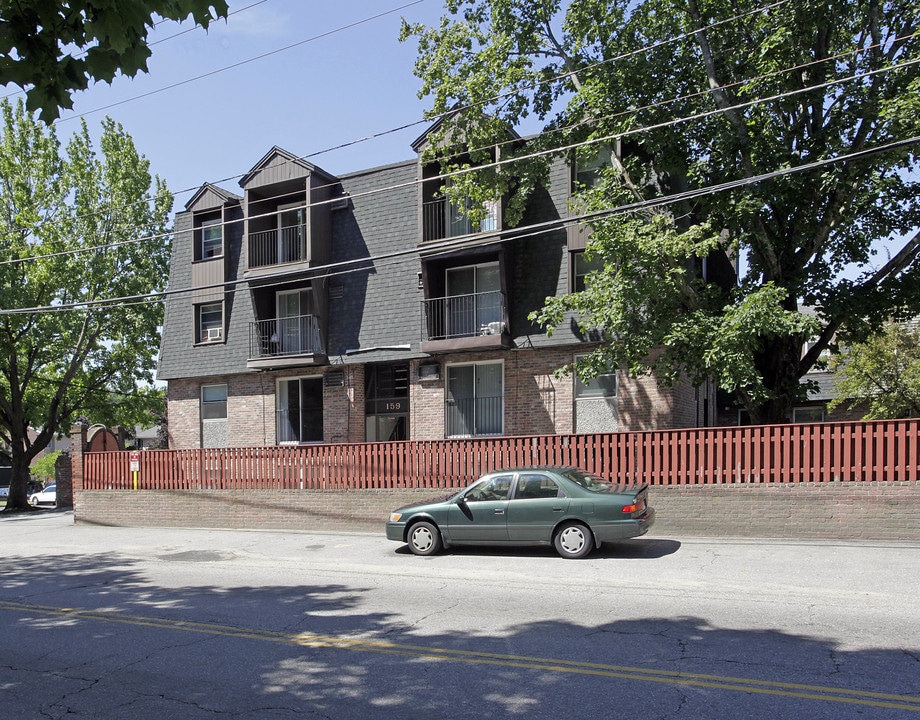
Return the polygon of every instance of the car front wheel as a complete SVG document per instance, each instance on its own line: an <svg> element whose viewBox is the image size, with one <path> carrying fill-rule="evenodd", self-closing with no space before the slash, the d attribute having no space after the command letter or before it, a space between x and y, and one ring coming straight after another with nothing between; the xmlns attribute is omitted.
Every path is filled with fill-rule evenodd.
<svg viewBox="0 0 920 720"><path fill-rule="evenodd" d="M38 506L38 498L34 496L29 498L29 502L31 506L36 507Z"/></svg>
<svg viewBox="0 0 920 720"><path fill-rule="evenodd" d="M594 546L593 536L589 528L580 523L571 522L566 524L559 528L554 539L554 546L561 557L572 559L583 558L591 552Z"/></svg>
<svg viewBox="0 0 920 720"><path fill-rule="evenodd" d="M426 521L422 521L415 524L410 528L408 538L408 544L410 549L414 554L422 556L432 555L436 553L441 549L442 543L440 533L437 527L431 523Z"/></svg>

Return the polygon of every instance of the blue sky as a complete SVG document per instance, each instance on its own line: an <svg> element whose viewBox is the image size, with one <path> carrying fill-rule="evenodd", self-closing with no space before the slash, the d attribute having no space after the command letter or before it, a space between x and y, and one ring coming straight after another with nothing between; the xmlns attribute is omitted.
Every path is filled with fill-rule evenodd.
<svg viewBox="0 0 920 720"><path fill-rule="evenodd" d="M238 192L237 179L223 180L245 173L275 144L301 157L421 120L428 103L416 97L420 82L412 73L417 49L414 41L399 43L400 18L435 25L443 11L442 0L353 0L333 4L299 0L230 0L230 19L212 24L208 32L200 29L163 40L192 25L167 22L158 26L150 38L153 44L148 74L101 83L74 97L74 111L63 111L56 130L63 141L79 128L79 116L84 117L94 135L106 114L123 125L152 166L176 194L175 210L181 209L190 196L189 190L209 181ZM401 131L308 159L334 175L413 158L410 143L424 131L425 123ZM296 44L295 47L219 72L214 71ZM201 79L184 82L209 73L215 73Z"/></svg>

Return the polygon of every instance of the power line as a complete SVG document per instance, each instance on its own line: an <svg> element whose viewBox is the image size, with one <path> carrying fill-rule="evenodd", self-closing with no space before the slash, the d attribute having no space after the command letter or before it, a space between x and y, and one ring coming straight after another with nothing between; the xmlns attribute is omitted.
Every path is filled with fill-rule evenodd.
<svg viewBox="0 0 920 720"><path fill-rule="evenodd" d="M150 47L198 30L200 26L196 24L191 27L155 41L146 44ZM269 0L259 0L242 8L228 12L227 18L236 14L243 12L268 1ZM0 99L7 99L26 94L26 90L22 89L3 95ZM165 23L171 23L180 24L180 22L171 19L161 20L153 22L152 27L155 28ZM71 56L75 59L80 58L88 54L89 50L83 50Z"/></svg>
<svg viewBox="0 0 920 720"><path fill-rule="evenodd" d="M542 81L536 85L556 82L578 72L582 72L637 55L658 47L691 37L696 33L712 29L721 25L733 22L754 14L765 12L789 2L789 0L778 0L778 1L731 17L716 21L696 30L652 43L636 50L630 51L587 66L576 71L570 71ZM408 128L448 116L459 110L455 109L444 114L417 121L347 142L322 150L313 152L299 157L298 159L304 160L336 150L348 147L404 130ZM848 53L843 53L838 55L807 63L753 78L749 80L741 81L724 86L726 88L749 82L754 82L774 75L799 69L815 64L824 63L851 54L857 54L861 52L866 52L876 46L870 46L866 48L859 48ZM633 112L637 112L702 95L709 94L712 90L704 90L696 93L692 93L681 97L648 105L643 108L633 109L600 118L595 118L595 120L609 119ZM388 14L423 1L424 0L415 0L417 1L377 15L328 32L326 35L356 26L375 18ZM497 102L504 98L510 97L520 92L520 89L512 89L489 100L481 101L480 106L493 102ZM242 177L245 173L217 180L212 182L213 185ZM199 187L185 189L172 192L176 195L197 191ZM258 2L234 12L240 12L262 3ZM288 49L282 48L259 57L264 57ZM287 47L291 47L313 40L308 39ZM561 132L567 128L555 128L552 132ZM461 109L475 108L478 104L474 104ZM904 38L896 38L888 42L896 42ZM491 147L499 147L504 143L499 143ZM237 66L233 65L223 69ZM137 202L147 202L143 200Z"/></svg>
<svg viewBox="0 0 920 720"><path fill-rule="evenodd" d="M428 177L423 180L416 179L408 182L375 189L348 196L356 198L417 186L420 182L430 182L434 180L444 180L492 168L497 168L523 161L572 151L582 147L601 145L625 138L695 120L704 119L738 109L743 109L819 90L920 64L920 58L892 66L864 72L826 82L736 104L726 108L716 108L687 116L675 118L653 125L636 128L563 146L559 146L529 154ZM30 261L90 252L170 237L176 233L173 229L167 232L118 242L0 261L0 266L25 263ZM249 220L260 219L276 215L282 211L274 210L259 215L247 216ZM336 197L328 200L306 203L309 208L336 202ZM221 221L220 226L236 223L240 220ZM290 196L300 196L301 191L293 191ZM541 134L551 134L557 130L551 130ZM661 104L675 101L670 99Z"/></svg>
<svg viewBox="0 0 920 720"><path fill-rule="evenodd" d="M426 0L413 0L405 4L319 34L274 50L228 65L219 68L209 72L113 103L56 121L55 124L80 118L147 97L219 74L300 46L361 25L425 1Z"/></svg>
<svg viewBox="0 0 920 720"><path fill-rule="evenodd" d="M740 188L777 178L828 167L844 161L860 159L906 147L920 144L920 135L880 146L802 165L773 171L672 195L649 199L564 219L543 222L509 231L504 234L515 239L531 237L548 231L657 207L662 207L707 195ZM0 310L0 315L9 315L104 308L114 305L126 305L159 302L170 296L206 290L232 290L238 285L249 285L247 279L237 279L205 286L161 291L152 293L91 301L76 302L52 306ZM334 263L315 268L310 279L320 279L353 272L365 271L369 268L350 268L346 267L416 255L419 249L414 248ZM426 256L447 253L459 247L468 247L471 239L477 234L452 238L426 246ZM260 284L260 287L275 287L286 284L295 277L303 277L303 270L274 274L270 283ZM494 242L494 236L489 240L483 242Z"/></svg>

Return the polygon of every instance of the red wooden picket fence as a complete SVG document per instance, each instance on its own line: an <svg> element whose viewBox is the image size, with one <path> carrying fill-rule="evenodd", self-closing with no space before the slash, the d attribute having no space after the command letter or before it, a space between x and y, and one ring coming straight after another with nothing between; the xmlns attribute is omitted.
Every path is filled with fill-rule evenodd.
<svg viewBox="0 0 920 720"><path fill-rule="evenodd" d="M916 481L920 473L920 419L886 421L729 427L595 434L554 435L351 444L221 448L165 451L147 450L134 454L135 473L129 451L84 453L82 490L135 489L141 490L262 489L356 490L371 489L456 488L490 470L525 465L574 465L618 483L644 482L654 485L699 485L741 483L789 483L851 481Z"/></svg>

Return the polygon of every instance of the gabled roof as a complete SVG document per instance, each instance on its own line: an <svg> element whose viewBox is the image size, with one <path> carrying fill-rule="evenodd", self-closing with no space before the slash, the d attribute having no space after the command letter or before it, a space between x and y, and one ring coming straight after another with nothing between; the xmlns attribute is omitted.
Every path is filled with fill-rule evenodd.
<svg viewBox="0 0 920 720"><path fill-rule="evenodd" d="M301 158L277 146L273 146L239 181L239 185L244 188L252 182L254 178L267 169L280 165L294 165L302 171L299 175L303 177L314 175L318 175L331 182L338 182L338 178Z"/></svg>
<svg viewBox="0 0 920 720"><path fill-rule="evenodd" d="M219 187L210 183L204 183L185 205L185 210L190 210L203 201L210 195L214 195L214 202L207 205L209 207L216 207L231 202L239 202L242 198Z"/></svg>
<svg viewBox="0 0 920 720"><path fill-rule="evenodd" d="M451 112L442 115L432 124L417 138L411 144L412 149L418 154L427 142L430 134L441 128L447 118L455 113ZM512 128L508 126L507 130L507 140L517 140L521 139L520 135Z"/></svg>

